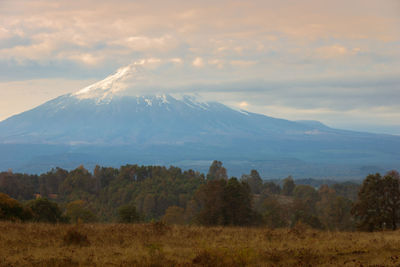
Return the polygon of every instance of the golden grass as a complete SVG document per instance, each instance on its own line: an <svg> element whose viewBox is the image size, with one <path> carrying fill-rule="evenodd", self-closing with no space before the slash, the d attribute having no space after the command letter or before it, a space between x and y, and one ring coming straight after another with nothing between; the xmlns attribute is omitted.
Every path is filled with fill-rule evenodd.
<svg viewBox="0 0 400 267"><path fill-rule="evenodd" d="M176 226L169 227L162 224L139 224L135 225L117 224L85 224L76 226L27 223L28 224L0 222L0 266L339 266L400 266L400 231L368 233L325 232L313 230L300 226L293 229L284 229L272 230L264 228L251 228ZM79 244L79 236L75 231L88 238L88 243ZM78 236L77 242L67 243L72 230L72 236Z"/></svg>

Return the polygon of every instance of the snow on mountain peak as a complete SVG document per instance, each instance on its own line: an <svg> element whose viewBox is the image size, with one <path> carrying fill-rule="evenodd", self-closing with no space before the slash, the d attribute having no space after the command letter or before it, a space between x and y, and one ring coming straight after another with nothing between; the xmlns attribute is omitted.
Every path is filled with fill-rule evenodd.
<svg viewBox="0 0 400 267"><path fill-rule="evenodd" d="M108 104L116 96L132 96L137 98L137 101L145 103L148 106L152 106L154 101L159 104L168 104L170 98L180 101L193 108L207 110L209 107L209 102L196 93L191 93L175 92L166 94L165 90L161 89L158 79L150 72L146 71L141 62L135 62L127 66L119 68L115 73L98 82L84 88L71 95L81 100L86 99L92 99L98 104Z"/></svg>
<svg viewBox="0 0 400 267"><path fill-rule="evenodd" d="M106 100L110 100L115 95L120 94L126 91L130 91L127 89L134 89L140 84L146 82L146 72L140 64L136 63L132 63L132 64L118 69L117 72L109 76L102 80L84 88L73 94L72 95L80 99L95 99L99 102Z"/></svg>

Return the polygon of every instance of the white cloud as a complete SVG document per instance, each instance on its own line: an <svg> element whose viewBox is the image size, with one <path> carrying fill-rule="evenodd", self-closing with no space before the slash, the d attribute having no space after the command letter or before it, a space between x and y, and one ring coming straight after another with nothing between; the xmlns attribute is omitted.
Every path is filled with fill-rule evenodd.
<svg viewBox="0 0 400 267"><path fill-rule="evenodd" d="M239 107L243 109L245 109L249 106L248 102L244 101L243 101L239 103Z"/></svg>
<svg viewBox="0 0 400 267"><path fill-rule="evenodd" d="M137 36L130 36L130 37L119 40L114 41L110 41L109 44L113 45L117 45L124 46L130 49L137 51L155 50L159 50L170 49L176 45L176 44L172 37L168 35L164 35L166 36L157 37Z"/></svg>
<svg viewBox="0 0 400 267"><path fill-rule="evenodd" d="M320 47L316 49L316 52L319 57L324 58L334 58L340 56L344 56L349 53L348 49L342 45L336 44L335 45Z"/></svg>
<svg viewBox="0 0 400 267"><path fill-rule="evenodd" d="M249 67L254 65L257 64L257 61L251 60L234 60L230 61L230 64L234 66L241 67Z"/></svg>
<svg viewBox="0 0 400 267"><path fill-rule="evenodd" d="M180 58L173 58L169 59L169 61L174 63L181 64L183 63L183 60Z"/></svg>
<svg viewBox="0 0 400 267"><path fill-rule="evenodd" d="M65 56L63 54L59 55L62 59L64 58L68 58L75 61L91 66L93 66L98 64L104 59L100 56L96 56L92 54L88 53L85 53L81 54L77 54L63 57Z"/></svg>
<svg viewBox="0 0 400 267"><path fill-rule="evenodd" d="M10 30L8 30L5 28L0 26L0 39L5 39L10 37L11 35L9 31Z"/></svg>
<svg viewBox="0 0 400 267"><path fill-rule="evenodd" d="M217 68L222 69L224 66L225 62L223 60L219 59L210 59L209 61L208 59L208 64L217 66Z"/></svg>
<svg viewBox="0 0 400 267"><path fill-rule="evenodd" d="M193 60L192 65L199 68L204 67L204 61L201 57L197 57Z"/></svg>

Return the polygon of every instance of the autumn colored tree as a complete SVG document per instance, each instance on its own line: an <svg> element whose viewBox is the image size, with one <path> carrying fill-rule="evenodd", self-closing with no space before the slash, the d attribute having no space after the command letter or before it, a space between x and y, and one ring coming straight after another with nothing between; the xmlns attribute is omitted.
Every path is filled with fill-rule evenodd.
<svg viewBox="0 0 400 267"><path fill-rule="evenodd" d="M201 208L199 202L194 199L190 199L186 204L185 213L185 222L190 224L195 222L196 220L197 214L200 212Z"/></svg>
<svg viewBox="0 0 400 267"><path fill-rule="evenodd" d="M351 215L352 201L342 196L337 195L335 190L326 185L322 185L318 191L318 193L320 196L320 200L316 205L318 216L320 220L324 227L330 230L352 230L354 224L353 219Z"/></svg>
<svg viewBox="0 0 400 267"><path fill-rule="evenodd" d="M214 160L209 169L207 176L207 180L219 180L221 179L226 180L228 179L227 172L226 168L223 167L221 161L218 161Z"/></svg>
<svg viewBox="0 0 400 267"><path fill-rule="evenodd" d="M286 204L280 203L276 195L271 195L264 199L260 212L261 212L263 219L265 225L271 228L275 228L286 227L289 225L290 219L290 206Z"/></svg>
<svg viewBox="0 0 400 267"><path fill-rule="evenodd" d="M7 220L14 221L18 220L23 221L31 219L32 215L31 211L29 209L25 209L18 201L3 193L0 193L0 220Z"/></svg>
<svg viewBox="0 0 400 267"><path fill-rule="evenodd" d="M96 221L96 217L92 212L91 210L87 208L84 201L80 200L76 200L67 204L66 211L66 215L72 223L76 223L79 221L81 221L85 223L94 222Z"/></svg>
<svg viewBox="0 0 400 267"><path fill-rule="evenodd" d="M141 211L143 213L149 218L151 218L151 215L155 213L156 212L157 204L157 198L155 194L147 194L144 199L143 201L143 205Z"/></svg>
<svg viewBox="0 0 400 267"><path fill-rule="evenodd" d="M200 187L195 194L195 198L198 202L200 207L200 213L196 216L199 223L205 225L222 225L224 222L223 212L224 206L224 198L223 200L224 192L224 188L226 185L226 180L221 179L219 180L210 180L205 184Z"/></svg>
<svg viewBox="0 0 400 267"><path fill-rule="evenodd" d="M72 199L84 199L88 193L95 193L97 188L96 185L96 180L92 176L90 172L82 165L75 169L71 171L60 186L60 192L64 196L68 196Z"/></svg>
<svg viewBox="0 0 400 267"><path fill-rule="evenodd" d="M356 183L352 182L345 182L341 183L338 183L333 185L332 187L335 191L338 196L341 196L354 202L357 200L359 189L360 191L360 185Z"/></svg>
<svg viewBox="0 0 400 267"><path fill-rule="evenodd" d="M0 192L4 193L15 199L28 199L32 198L32 197L35 192L35 187L37 187L38 178L37 175L29 175L18 173L14 173L11 171L5 172L0 173Z"/></svg>
<svg viewBox="0 0 400 267"><path fill-rule="evenodd" d="M295 225L299 222L306 224L312 227L312 228L323 229L324 227L323 225L316 214L311 211L313 207L309 207L309 206L307 201L299 198L295 198L294 201L291 206L292 219L291 220L291 226Z"/></svg>
<svg viewBox="0 0 400 267"><path fill-rule="evenodd" d="M162 221L168 224L174 224L183 225L185 222L185 211L183 208L176 206L170 206L166 211L165 215L163 216Z"/></svg>
<svg viewBox="0 0 400 267"><path fill-rule="evenodd" d="M257 171L257 170L252 169L249 175L242 175L242 176L241 180L249 184L250 189L253 194L260 194L263 188L263 181Z"/></svg>
<svg viewBox="0 0 400 267"><path fill-rule="evenodd" d="M294 192L295 186L296 186L292 177L290 176L289 176L283 180L283 184L281 193L284 195L289 196L293 195L293 190Z"/></svg>
<svg viewBox="0 0 400 267"><path fill-rule="evenodd" d="M42 196L47 197L51 194L58 194L60 185L61 185L68 175L68 171L65 170L57 167L57 168L53 169L50 171L39 176L38 180L39 188L38 192L42 195Z"/></svg>
<svg viewBox="0 0 400 267"><path fill-rule="evenodd" d="M348 213L349 202L347 198L354 199L354 193L360 186L354 183L343 183L332 185L336 193L332 198L316 201L315 189L305 186L296 186L291 176L284 180L282 191L279 185L271 181L262 184L261 178L256 169L243 176L241 181L227 179L227 172L220 161L214 161L211 165L207 176L193 170L184 171L177 167L127 165L116 168L96 166L93 174L82 166L70 171L57 168L40 175L30 175L12 172L0 172L0 191L15 199L26 201L39 197L47 197L60 203L70 217L82 219L89 208L101 222L112 222L118 220L118 208L125 205L134 205L140 214L145 214L144 220L159 220L166 214L170 214L169 207L179 207L184 209L184 222L189 223L201 223L207 225L246 225L258 222L256 214L248 211L255 209L259 213L264 215L264 221L273 228L279 225L286 225L297 220L308 221L315 226L315 216L329 229L351 229L352 221ZM382 223L387 227L397 227L397 201L395 197L395 180L382 178L381 189L379 193L381 203ZM39 216L40 212L36 212L35 220L43 220ZM75 205L77 201L84 201L84 204Z"/></svg>
<svg viewBox="0 0 400 267"><path fill-rule="evenodd" d="M305 207L307 207L307 212L310 214L315 214L315 208L316 204L320 199L320 197L318 193L312 186L306 185L297 185L293 191L293 195L295 199L300 200L304 202Z"/></svg>
<svg viewBox="0 0 400 267"><path fill-rule="evenodd" d="M101 167L98 165L97 164L94 170L94 178L96 178L98 180L101 187L102 188L103 188L109 185L111 181L113 181L117 177L119 173L118 169L113 168L109 167Z"/></svg>
<svg viewBox="0 0 400 267"><path fill-rule="evenodd" d="M266 195L276 194L280 194L281 192L281 187L277 184L275 184L275 183L271 181L269 182L264 183L263 188L262 194L268 194Z"/></svg>
<svg viewBox="0 0 400 267"><path fill-rule="evenodd" d="M294 200L292 204L292 225L294 225L298 222L301 222L307 224L312 227L321 229L323 226L318 217L316 211L316 204L319 200L319 196L317 191L312 187L308 185L297 185L293 191Z"/></svg>

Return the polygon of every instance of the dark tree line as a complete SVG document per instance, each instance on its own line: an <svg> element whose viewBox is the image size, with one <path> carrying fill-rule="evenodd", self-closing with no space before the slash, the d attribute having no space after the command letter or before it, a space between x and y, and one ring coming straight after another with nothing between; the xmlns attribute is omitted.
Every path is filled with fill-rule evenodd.
<svg viewBox="0 0 400 267"><path fill-rule="evenodd" d="M327 185L323 185L318 188L309 185L297 184L290 176L279 182L263 181L256 170L251 170L249 174L244 174L240 179L228 177L227 171L219 161L213 161L206 175L192 170L183 171L179 168L173 167L127 165L116 168L96 166L92 174L82 166L70 171L57 168L40 175L30 175L8 172L0 173L0 201L0 219L7 220L62 222L93 222L97 221L106 222L116 221L128 223L140 221L161 220L171 224L238 225L265 225L272 228L281 227L290 227L302 222L314 228L336 230L352 230L356 227L363 230L379 230L385 228L396 229L398 223L400 198L398 173L393 171L382 177L378 174L367 176L360 190L359 185L347 182Z"/></svg>

